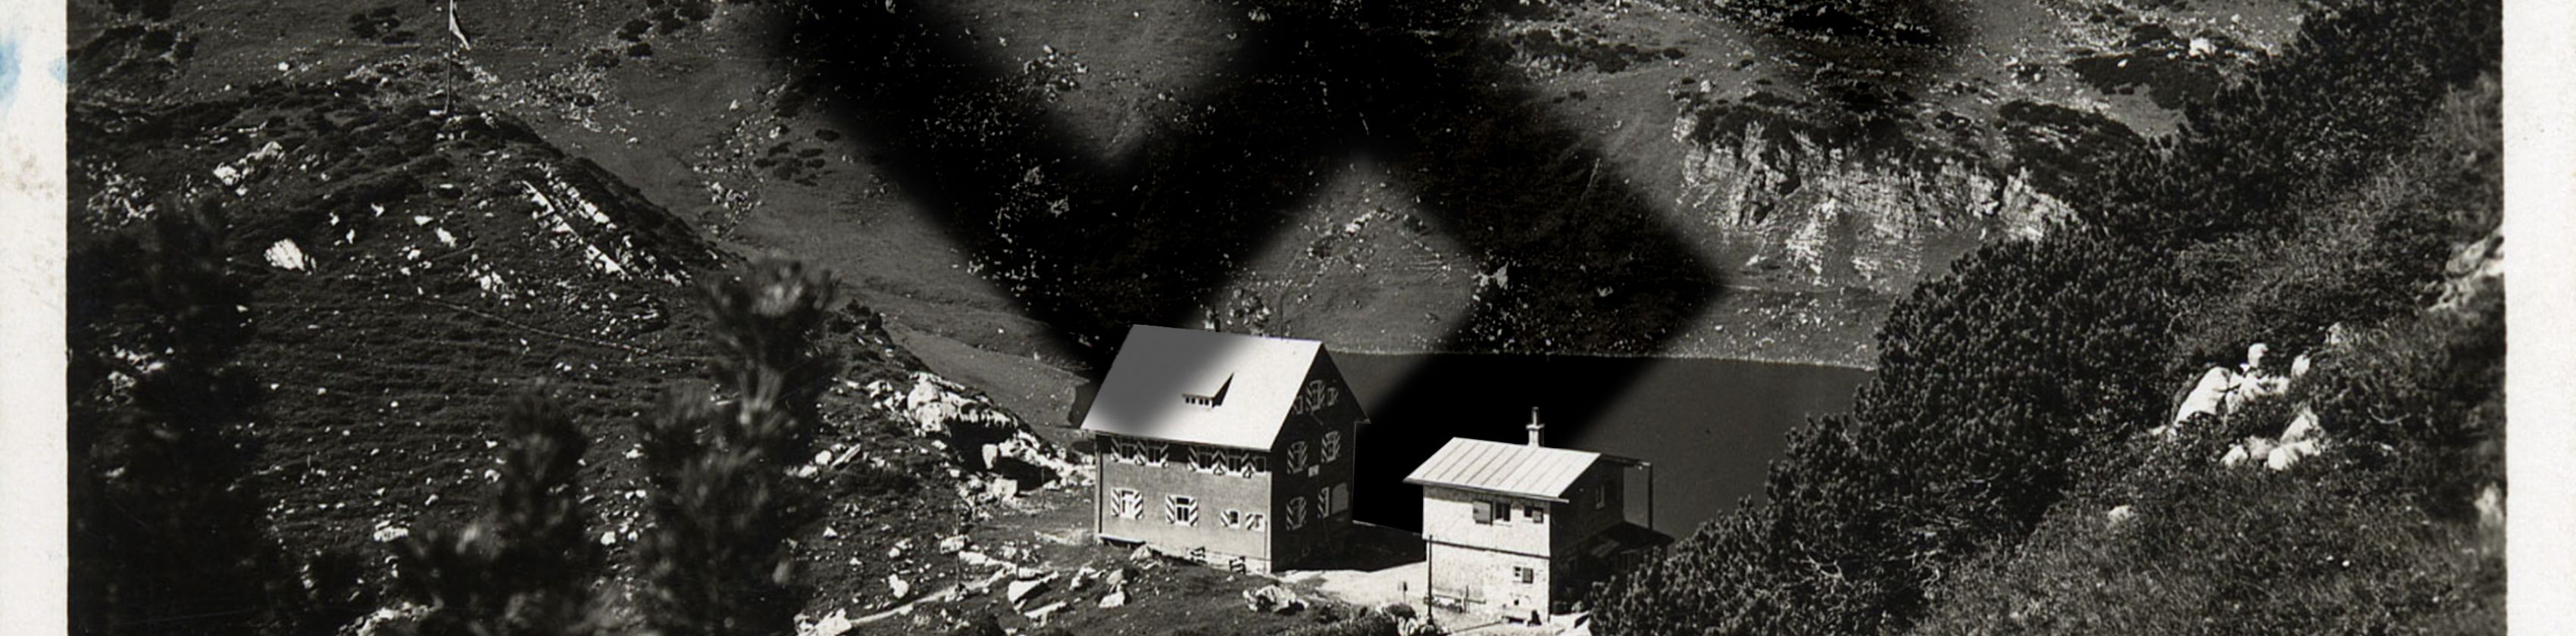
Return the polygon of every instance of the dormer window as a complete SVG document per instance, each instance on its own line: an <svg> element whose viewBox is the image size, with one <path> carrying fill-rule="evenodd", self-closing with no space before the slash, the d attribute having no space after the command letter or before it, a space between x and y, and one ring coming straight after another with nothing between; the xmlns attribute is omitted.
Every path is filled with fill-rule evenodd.
<svg viewBox="0 0 2576 636"><path fill-rule="evenodd" d="M1229 375L1226 379L1212 394L1194 394L1184 393L1182 397L1185 403L1198 406L1211 407L1221 406L1224 402L1234 376Z"/></svg>

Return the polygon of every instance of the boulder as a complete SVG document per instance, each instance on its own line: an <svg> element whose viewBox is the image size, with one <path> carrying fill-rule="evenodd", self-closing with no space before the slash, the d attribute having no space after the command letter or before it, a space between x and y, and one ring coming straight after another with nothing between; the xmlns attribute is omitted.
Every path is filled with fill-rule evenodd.
<svg viewBox="0 0 2576 636"><path fill-rule="evenodd" d="M1113 589L1102 597L1097 605L1101 608L1115 608L1124 606L1128 601L1128 594L1122 589Z"/></svg>
<svg viewBox="0 0 2576 636"><path fill-rule="evenodd" d="M2222 466L2232 468L2250 459L2252 455L2243 444L2232 445L2226 454L2220 459Z"/></svg>
<svg viewBox="0 0 2576 636"><path fill-rule="evenodd" d="M2319 418L2313 410L2307 407L2302 407L2291 423L2286 428L2280 439L2285 443L2291 443L2310 440L2319 438L2322 434Z"/></svg>
<svg viewBox="0 0 2576 636"><path fill-rule="evenodd" d="M1306 602L1294 592L1284 587L1274 584L1251 590L1247 590L1243 594L1249 608L1257 612L1273 612L1281 614L1293 614L1306 608Z"/></svg>
<svg viewBox="0 0 2576 636"><path fill-rule="evenodd" d="M2215 415L2221 414L2238 382L2238 376L2234 371L2221 367L2213 367L2204 374L2185 397L2167 428L2161 430L2170 435L2179 429L2181 425L2193 417L2204 414Z"/></svg>
<svg viewBox="0 0 2576 636"><path fill-rule="evenodd" d="M2320 453L2319 441L2311 439L2280 444L2270 449L2266 456L2266 469L2280 471L2288 469L2307 457Z"/></svg>
<svg viewBox="0 0 2576 636"><path fill-rule="evenodd" d="M1006 599L1015 605L1019 604L1034 596L1047 590L1057 576L1050 574L1040 578L1014 581L1010 583L1006 589Z"/></svg>

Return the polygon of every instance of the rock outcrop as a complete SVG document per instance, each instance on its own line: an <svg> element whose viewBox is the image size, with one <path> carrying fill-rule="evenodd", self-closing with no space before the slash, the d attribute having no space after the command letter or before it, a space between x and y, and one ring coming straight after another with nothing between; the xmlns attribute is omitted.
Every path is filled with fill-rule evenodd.
<svg viewBox="0 0 2576 636"><path fill-rule="evenodd" d="M2066 204L2038 190L2027 168L2006 168L2001 160L1935 145L1893 146L1797 119L1754 104L1707 103L1686 95L1682 114L1673 121L1672 138L1685 145L1676 207L1717 238L1724 254L1743 255L1746 276L1774 284L1829 289L1860 287L1883 293L1901 293L1945 269L1948 261L1988 238L2037 239L2069 212ZM1746 102L1777 104L1759 93Z"/></svg>

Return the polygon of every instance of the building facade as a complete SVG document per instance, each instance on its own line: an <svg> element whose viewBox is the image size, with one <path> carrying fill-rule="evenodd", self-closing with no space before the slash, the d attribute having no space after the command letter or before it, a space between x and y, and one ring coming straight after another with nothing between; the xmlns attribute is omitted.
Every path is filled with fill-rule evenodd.
<svg viewBox="0 0 2576 636"><path fill-rule="evenodd" d="M1455 437L1405 480L1424 487L1423 531L1429 570L1429 599L1432 605L1531 622L1566 611L1588 585L1609 571L1608 562L1618 554L1657 541L1652 531L1626 522L1626 473L1641 462L1596 453L1543 447L1535 421L1526 445Z"/></svg>
<svg viewBox="0 0 2576 636"><path fill-rule="evenodd" d="M1095 535L1108 542L1145 545L1157 551L1239 571L1270 572L1296 568L1326 555L1350 522L1356 431L1366 417L1320 342L1141 326L1132 328L1081 425L1091 435L1099 473Z"/></svg>

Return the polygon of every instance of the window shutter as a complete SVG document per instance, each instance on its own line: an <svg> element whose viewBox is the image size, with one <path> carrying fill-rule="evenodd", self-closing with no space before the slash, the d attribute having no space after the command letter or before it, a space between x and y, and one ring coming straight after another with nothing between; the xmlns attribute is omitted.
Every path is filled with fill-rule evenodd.
<svg viewBox="0 0 2576 636"><path fill-rule="evenodd" d="M1478 501L1473 503L1473 512L1474 522L1480 524L1490 524L1493 522L1492 507L1488 502Z"/></svg>

